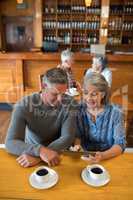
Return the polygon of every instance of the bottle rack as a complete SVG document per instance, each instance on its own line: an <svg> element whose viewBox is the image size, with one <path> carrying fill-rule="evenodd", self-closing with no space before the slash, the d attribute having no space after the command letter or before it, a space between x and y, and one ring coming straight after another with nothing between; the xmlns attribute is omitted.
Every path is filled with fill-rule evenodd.
<svg viewBox="0 0 133 200"><path fill-rule="evenodd" d="M123 0L125 1L117 0L111 0L110 3L110 12L108 26L108 45L113 46L132 46L133 48L133 0Z"/></svg>
<svg viewBox="0 0 133 200"><path fill-rule="evenodd" d="M44 0L43 3L43 41L47 41L50 42L54 41L58 42L59 48L60 50L64 49L68 47L72 49L74 51L80 50L82 48L89 48L91 44L95 44L99 43L99 35L100 23L101 5L101 1L99 0L93 0L92 4L88 9L85 5L85 1L83 0L54 0L56 1L48 0Z"/></svg>

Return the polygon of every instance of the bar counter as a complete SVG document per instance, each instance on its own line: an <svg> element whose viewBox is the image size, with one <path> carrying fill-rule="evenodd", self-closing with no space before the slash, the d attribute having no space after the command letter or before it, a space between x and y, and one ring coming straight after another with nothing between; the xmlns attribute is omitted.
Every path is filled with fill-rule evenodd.
<svg viewBox="0 0 133 200"><path fill-rule="evenodd" d="M110 176L110 182L106 185L102 187L93 187L84 183L81 177L81 173L84 168L88 165L88 163L80 159L80 155L69 154L62 155L62 159L60 165L53 168L59 175L59 180L57 184L53 187L45 190L39 190L32 188L29 182L29 177L34 170L41 165L46 165L42 162L35 167L25 168L21 168L16 161L16 157L8 154L4 149L0 149L0 177L1 175L0 182L0 199L3 200L5 199L8 200L30 199L35 200L54 200L52 199L61 200L69 200L67 199L76 200L86 200L90 199L99 200L106 200L104 199L113 200L133 200L133 189L132 191L133 185L133 155L129 153L125 153L117 157L100 163L109 172Z"/></svg>
<svg viewBox="0 0 133 200"><path fill-rule="evenodd" d="M18 100L23 96L28 94L39 90L39 75L43 73L48 69L57 66L60 62L60 53L50 53L36 52L14 53L2 53L1 51L0 56L0 102L14 103ZM133 66L133 55L119 55L107 54L109 65L111 69L113 74L113 78L112 91L116 93L115 96L118 95L119 97L126 88L129 102L132 102L133 96L133 80L132 82L133 72L132 68ZM81 82L83 75L84 71L91 66L92 56L87 53L75 53L74 56L75 62L73 66L73 70L76 80Z"/></svg>

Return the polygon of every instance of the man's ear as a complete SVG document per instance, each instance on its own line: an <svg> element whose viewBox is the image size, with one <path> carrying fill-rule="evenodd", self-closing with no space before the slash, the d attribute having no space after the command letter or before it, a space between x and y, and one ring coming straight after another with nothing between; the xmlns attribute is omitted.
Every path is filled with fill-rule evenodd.
<svg viewBox="0 0 133 200"><path fill-rule="evenodd" d="M47 88L47 84L45 83L40 84L42 85L42 89L43 89Z"/></svg>

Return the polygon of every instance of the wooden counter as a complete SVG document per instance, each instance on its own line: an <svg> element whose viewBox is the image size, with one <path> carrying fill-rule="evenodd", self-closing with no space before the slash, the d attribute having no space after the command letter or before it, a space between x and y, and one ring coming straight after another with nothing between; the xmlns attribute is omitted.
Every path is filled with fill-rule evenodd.
<svg viewBox="0 0 133 200"><path fill-rule="evenodd" d="M79 155L75 154L70 155L70 154L63 155L60 165L53 168L59 175L59 180L57 184L53 187L49 189L43 190L39 190L32 188L29 182L29 177L34 170L41 165L45 165L45 163L41 163L35 167L24 168L20 167L16 161L16 157L10 155L3 150L5 149L0 149L0 170L1 174L0 183L0 199L2 200L6 199L11 200L29 199L36 200L69 200L67 199L76 200L86 200L90 199L99 200L132 200L133 198L133 155L129 153L125 153L113 159L101 162L100 164L104 166L109 173L111 178L109 183L105 186L96 188L86 184L82 181L81 176L82 170L90 163L81 160Z"/></svg>
<svg viewBox="0 0 133 200"><path fill-rule="evenodd" d="M23 96L35 91L39 91L39 74L43 73L50 68L55 67L59 64L60 60L60 53L41 53L43 52L33 53L29 52L27 53L0 53L0 102L5 102L14 103L18 100ZM128 101L131 102L133 101L133 80L132 82L133 74L133 69L132 71L133 63L133 55L108 55L109 65L113 73L113 83L112 88L113 94L112 98L114 99L119 96L124 96L121 98L128 98ZM92 58L91 58L90 54L84 53L75 53L74 57L75 61L73 68L74 73L77 80L78 80L80 83L85 69L89 68L91 66L91 62Z"/></svg>

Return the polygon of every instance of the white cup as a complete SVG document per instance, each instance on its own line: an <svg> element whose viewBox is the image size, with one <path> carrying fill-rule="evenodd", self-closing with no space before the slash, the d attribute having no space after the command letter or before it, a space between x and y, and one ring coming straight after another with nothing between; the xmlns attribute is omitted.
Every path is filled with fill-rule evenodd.
<svg viewBox="0 0 133 200"><path fill-rule="evenodd" d="M69 92L73 94L73 93L77 92L77 89L75 88L71 88L70 87Z"/></svg>
<svg viewBox="0 0 133 200"><path fill-rule="evenodd" d="M87 170L87 172L90 176L92 179L102 179L104 176L105 168L102 166L98 164L95 164L90 166L89 164L86 168Z"/></svg>
<svg viewBox="0 0 133 200"><path fill-rule="evenodd" d="M34 173L35 178L37 182L41 183L42 182L48 182L49 178L49 172L47 168L43 167L40 167L36 169Z"/></svg>

